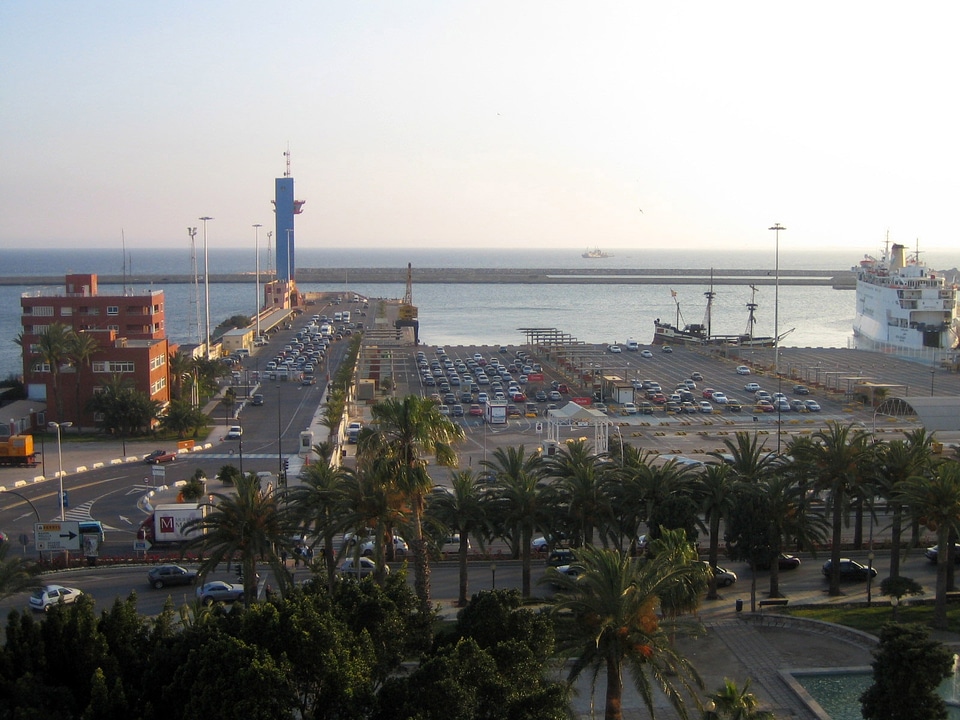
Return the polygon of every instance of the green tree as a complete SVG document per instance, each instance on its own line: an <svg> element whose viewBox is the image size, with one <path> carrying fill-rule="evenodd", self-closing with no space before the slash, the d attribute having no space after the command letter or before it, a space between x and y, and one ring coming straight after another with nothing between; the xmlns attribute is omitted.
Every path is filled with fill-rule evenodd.
<svg viewBox="0 0 960 720"><path fill-rule="evenodd" d="M258 560L266 561L278 582L283 587L290 579L278 554L280 548L289 548L296 525L291 514L280 502L275 492L266 492L261 489L259 479L253 474L237 478L235 493L228 495L221 493L213 493L214 502L208 505L205 516L187 524L186 529L202 531L187 544L188 549L202 549L204 558L199 569L202 576L215 569L222 563L237 559L243 572L245 602L249 604L256 598L257 581L256 564Z"/></svg>
<svg viewBox="0 0 960 720"><path fill-rule="evenodd" d="M357 484L356 476L350 468L331 464L334 447L330 443L324 442L313 446L312 451L318 458L306 466L301 474L302 483L289 491L288 500L295 513L303 524L304 530L315 533L322 541L321 551L328 585L332 589L335 577L337 559L334 550L334 537L346 528L347 512L344 502L349 486Z"/></svg>
<svg viewBox="0 0 960 720"><path fill-rule="evenodd" d="M237 467L230 464L221 466L217 476L224 485L235 485L242 474Z"/></svg>
<svg viewBox="0 0 960 720"><path fill-rule="evenodd" d="M831 514L832 541L831 552L831 572L829 578L829 592L833 597L841 594L839 573L843 522L849 499L866 476L871 458L872 450L867 433L835 422L828 422L827 427L814 434L812 442L792 445L794 457L814 480L816 488L828 493L828 501Z"/></svg>
<svg viewBox="0 0 960 720"><path fill-rule="evenodd" d="M430 399L409 395L401 399L393 398L374 404L371 408L371 435L358 445L358 452L379 455L391 464L395 484L408 499L411 510L413 536L411 546L414 562L416 592L424 608L428 608L430 596L429 567L422 520L426 496L433 484L427 472L427 458L432 457L443 466L456 464L456 455L453 444L464 437L463 428L441 414L437 405Z"/></svg>
<svg viewBox="0 0 960 720"><path fill-rule="evenodd" d="M34 579L41 569L31 560L21 557L9 557L12 544L8 542L0 542L0 599L13 595L27 588L36 581Z"/></svg>
<svg viewBox="0 0 960 720"><path fill-rule="evenodd" d="M930 477L913 477L902 483L898 499L908 506L911 514L936 533L938 544L936 591L933 624L938 629L947 629L947 611L948 569L951 558L947 549L953 537L960 533L960 462L950 461L937 466Z"/></svg>
<svg viewBox="0 0 960 720"><path fill-rule="evenodd" d="M71 332L68 336L67 355L75 371L74 383L75 389L75 403L76 421L78 426L82 426L82 411L80 399L82 382L82 370L90 367L92 359L101 349L95 335L87 332Z"/></svg>
<svg viewBox="0 0 960 720"><path fill-rule="evenodd" d="M206 424L206 417L200 409L193 406L188 400L177 399L170 402L161 420L161 426L166 430L176 433L178 438L182 439L189 434L195 436L198 430Z"/></svg>
<svg viewBox="0 0 960 720"><path fill-rule="evenodd" d="M570 519L577 529L575 543L594 544L594 530L609 527L612 514L610 503L604 491L607 470L611 468L602 456L591 452L592 448L583 439L560 445L555 455L543 459L543 473L553 481L559 501ZM606 536L602 540L606 545Z"/></svg>
<svg viewBox="0 0 960 720"><path fill-rule="evenodd" d="M725 464L711 464L704 467L697 477L694 487L700 510L706 521L709 539L708 562L711 568L716 568L718 564L720 536L720 522L732 510L736 481L729 466ZM715 574L710 573L707 599L718 599Z"/></svg>
<svg viewBox="0 0 960 720"><path fill-rule="evenodd" d="M761 710L759 700L754 693L749 691L751 680L747 679L741 688L732 680L726 677L722 686L714 692L708 695L708 699L714 703L716 708L715 713L720 718L726 718L730 720L775 720L775 716L772 712Z"/></svg>
<svg viewBox="0 0 960 720"><path fill-rule="evenodd" d="M466 606L468 594L468 556L469 540L471 536L482 545L484 537L483 533L488 523L486 499L483 486L478 478L469 470L453 473L451 491L431 494L427 507L427 514L439 521L443 527L459 534L459 545L457 552L459 572L458 605Z"/></svg>
<svg viewBox="0 0 960 720"><path fill-rule="evenodd" d="M493 482L493 513L504 534L513 539L514 546L518 548L521 560L521 591L524 598L529 597L531 588L530 572L531 564L531 545L534 529L548 516L549 508L545 501L545 491L541 484L542 458L537 454L526 455L525 447L500 447L493 451L491 459L480 462Z"/></svg>
<svg viewBox="0 0 960 720"><path fill-rule="evenodd" d="M181 352L177 352L169 356L169 369L171 389L171 400L184 400L184 388L192 376L195 366L194 362L192 357Z"/></svg>
<svg viewBox="0 0 960 720"><path fill-rule="evenodd" d="M47 327L46 331L38 336L36 346L38 355L43 364L48 366L53 379L53 388L55 405L58 423L67 420L64 416L62 392L62 377L61 368L69 359L69 348L73 331L65 325L55 322Z"/></svg>
<svg viewBox="0 0 960 720"><path fill-rule="evenodd" d="M881 629L880 643L874 655L873 668L873 684L860 696L861 710L865 720L943 720L948 717L946 705L936 690L940 682L952 674L953 662L952 652L942 644L930 639L928 630L918 625L889 623Z"/></svg>
<svg viewBox="0 0 960 720"><path fill-rule="evenodd" d="M556 625L558 651L574 658L567 680L573 682L587 669L595 680L601 671L606 674L605 716L606 720L621 720L622 714L623 668L629 670L638 693L652 717L655 689L662 691L682 718L688 718L685 695L691 698L702 684L693 666L670 643L668 630L678 626L678 620L662 620L656 615L661 596L670 592L677 583L686 583L703 573L703 565L677 562L672 552L665 552L645 562L609 550L586 546L580 549L575 565L583 572L575 578L550 569L543 579L559 588L550 602ZM692 631L700 626L687 622L682 626Z"/></svg>
<svg viewBox="0 0 960 720"><path fill-rule="evenodd" d="M764 478L768 473L772 471L777 462L777 458L775 454L766 449L765 440L761 440L758 434L738 431L732 440L726 437L722 440L727 449L728 453L713 452L709 454L730 466L733 473L739 480L746 482L756 482Z"/></svg>

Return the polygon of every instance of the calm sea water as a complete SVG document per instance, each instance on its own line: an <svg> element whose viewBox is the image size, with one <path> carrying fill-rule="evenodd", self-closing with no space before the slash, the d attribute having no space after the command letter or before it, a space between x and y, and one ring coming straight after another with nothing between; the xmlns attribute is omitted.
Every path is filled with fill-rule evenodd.
<svg viewBox="0 0 960 720"><path fill-rule="evenodd" d="M419 308L422 340L432 344L518 344L525 338L519 328L556 328L586 343L605 343L635 339L642 344L651 342L655 318L675 320L676 308L668 285L468 285L422 284L413 288L414 302ZM319 249L297 248L299 267L405 267L409 261L416 267L644 268L683 269L728 268L773 269L775 260L752 252L620 251L603 260L582 260L580 251L480 250ZM784 346L846 347L850 339L854 305L854 293L822 287L779 287L779 325L781 332L793 329L783 342ZM50 276L49 287L61 287L66 272L122 273L125 264L120 250L3 251L3 276ZM20 351L14 340L19 331L19 295L41 288L22 286L0 286L0 301L9 311L0 314L0 377L21 371ZM165 291L168 335L177 342L196 342L197 310L192 285L170 284L158 288ZM750 291L747 286L717 286L712 329L719 334L745 332ZM175 250L127 250L127 273L191 273L190 249ZM235 284L213 284L210 288L210 313L212 325L235 313L254 313L257 289L252 281L249 287ZM860 257L839 253L809 255L781 251L780 268L841 270L849 268ZM373 297L400 298L405 292L402 282L390 284L350 284L348 271L342 284L301 284L304 291L350 291ZM254 249L209 250L211 273L252 271L257 263ZM676 287L684 322L701 322L704 314L706 286L684 285ZM762 287L756 298L758 304L756 334L771 335L774 331L774 287ZM120 286L100 285L101 294L122 292ZM261 246L261 270L268 269L269 259Z"/></svg>

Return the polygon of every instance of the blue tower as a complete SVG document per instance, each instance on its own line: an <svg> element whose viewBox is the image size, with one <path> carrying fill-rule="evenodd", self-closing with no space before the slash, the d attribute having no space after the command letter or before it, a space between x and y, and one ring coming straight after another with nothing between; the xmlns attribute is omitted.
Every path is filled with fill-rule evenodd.
<svg viewBox="0 0 960 720"><path fill-rule="evenodd" d="M277 278L289 283L295 280L295 253L294 216L301 213L302 206L305 201L294 199L294 180L291 174L290 163L291 154L289 148L284 154L286 161L286 169L283 177L275 179L275 197L274 202L276 218L276 256Z"/></svg>

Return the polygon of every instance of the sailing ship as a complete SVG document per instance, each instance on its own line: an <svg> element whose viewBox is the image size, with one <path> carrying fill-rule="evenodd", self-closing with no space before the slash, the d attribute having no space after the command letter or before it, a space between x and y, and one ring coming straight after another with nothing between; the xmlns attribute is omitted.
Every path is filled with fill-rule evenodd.
<svg viewBox="0 0 960 720"><path fill-rule="evenodd" d="M919 259L919 248L909 257L904 245L894 243L891 247L888 241L880 260L868 255L852 270L857 273L856 310L853 329L857 345L863 349L891 351L916 351L925 349L948 350L956 347L959 322L957 311L957 285L953 283L948 285L944 277L931 270Z"/></svg>
<svg viewBox="0 0 960 720"><path fill-rule="evenodd" d="M707 303L703 323L684 324L676 291L670 290L676 306L676 320L674 324L656 319L653 344L662 345L718 345L748 347L773 347L778 344L778 338L771 336L755 336L754 331L756 321L755 312L758 306L755 300L757 286L751 285L751 301L746 304L748 315L746 330L743 334L713 334L711 326L713 301L716 295L711 278L710 289L704 293ZM781 341L792 329L778 336Z"/></svg>
<svg viewBox="0 0 960 720"><path fill-rule="evenodd" d="M598 247L592 248L594 249L589 249L582 254L582 258L593 259L602 259L611 257L611 255L603 251Z"/></svg>

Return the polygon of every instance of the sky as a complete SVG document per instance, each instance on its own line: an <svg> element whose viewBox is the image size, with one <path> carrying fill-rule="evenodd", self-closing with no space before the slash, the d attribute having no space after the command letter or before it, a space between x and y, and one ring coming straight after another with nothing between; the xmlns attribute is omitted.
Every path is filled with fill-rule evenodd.
<svg viewBox="0 0 960 720"><path fill-rule="evenodd" d="M854 259L881 247L884 237L938 251L957 248L954 206L960 194L955 5L944 2L710 2L521 0L320 0L252 1L7 0L0 4L0 248L117 247L122 231L128 248L187 246L187 228L206 215L211 248L254 243L253 223L272 226L273 178L283 176L288 145L297 197L306 201L296 232L297 247L672 248L771 249L771 225L782 222L781 249L850 248Z"/></svg>

